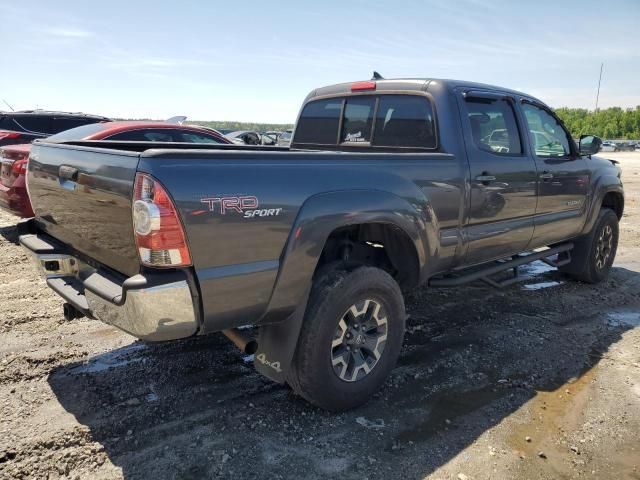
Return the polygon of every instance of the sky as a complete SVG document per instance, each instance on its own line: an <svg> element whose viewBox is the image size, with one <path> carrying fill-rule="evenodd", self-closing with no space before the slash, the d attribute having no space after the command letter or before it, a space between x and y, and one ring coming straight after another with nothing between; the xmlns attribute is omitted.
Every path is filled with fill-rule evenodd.
<svg viewBox="0 0 640 480"><path fill-rule="evenodd" d="M640 101L640 0L578 1L449 0L381 1L374 0L268 1L169 1L161 0L57 1L0 0L0 109L7 109L2 98L16 109L41 108L92 113L121 118L164 118L185 114L192 120L218 120L293 123L304 98L314 88L336 83L369 79L374 69L386 77L452 78L494 84L527 92L554 106L594 108L601 61L604 65L599 107L635 107Z"/></svg>

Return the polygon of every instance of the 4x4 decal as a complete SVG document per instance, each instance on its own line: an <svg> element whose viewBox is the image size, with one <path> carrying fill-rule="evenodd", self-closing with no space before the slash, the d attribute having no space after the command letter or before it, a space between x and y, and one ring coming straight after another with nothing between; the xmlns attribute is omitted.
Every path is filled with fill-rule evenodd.
<svg viewBox="0 0 640 480"><path fill-rule="evenodd" d="M278 361L268 361L264 353L261 353L256 356L256 360L263 364L264 365L273 368L276 372L280 373L282 372L280 362Z"/></svg>

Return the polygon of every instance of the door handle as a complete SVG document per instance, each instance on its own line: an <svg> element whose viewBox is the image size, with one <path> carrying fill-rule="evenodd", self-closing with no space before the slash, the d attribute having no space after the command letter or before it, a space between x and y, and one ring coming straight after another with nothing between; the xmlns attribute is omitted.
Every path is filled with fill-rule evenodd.
<svg viewBox="0 0 640 480"><path fill-rule="evenodd" d="M554 178L554 175L548 171L544 171L539 177L541 179L546 180Z"/></svg>
<svg viewBox="0 0 640 480"><path fill-rule="evenodd" d="M487 184L491 182L496 180L496 177L494 176L483 173L484 174L475 177L475 180L482 183Z"/></svg>

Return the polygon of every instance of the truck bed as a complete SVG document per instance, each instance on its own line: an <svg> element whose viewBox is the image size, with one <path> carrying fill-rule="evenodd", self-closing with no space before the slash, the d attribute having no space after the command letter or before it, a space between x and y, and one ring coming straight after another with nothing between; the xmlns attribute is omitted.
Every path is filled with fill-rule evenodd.
<svg viewBox="0 0 640 480"><path fill-rule="evenodd" d="M288 148L196 145L98 141L55 144L42 141L35 143L27 175L38 228L75 250L89 261L99 263L127 277L141 271L133 234L131 209L135 174L140 171L151 175L163 185L173 200L185 229L195 275L202 295L205 331L215 331L244 322L268 321L267 306L279 315L291 313L305 284L296 285L309 267L299 268L291 272L281 271L281 263L296 224L304 231L305 225L318 221L314 228L324 228L320 217L340 220L351 211L405 226L415 232L416 245L430 245L432 261L427 267L432 270L444 269L452 260L457 247L457 233L465 173L462 159L450 154L434 153L363 153L292 150ZM255 208L239 210L221 209L220 198L232 201L245 198L255 199ZM307 250L307 257L320 256L325 238L311 238ZM284 281L293 283L286 294L279 294L277 284ZM438 201L439 211L435 212L426 195ZM438 232L425 227L437 217ZM438 235L449 238L442 247Z"/></svg>

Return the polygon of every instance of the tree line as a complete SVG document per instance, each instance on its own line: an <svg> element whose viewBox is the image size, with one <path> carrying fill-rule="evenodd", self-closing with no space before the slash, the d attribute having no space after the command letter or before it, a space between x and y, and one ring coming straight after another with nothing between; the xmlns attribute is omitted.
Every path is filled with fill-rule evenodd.
<svg viewBox="0 0 640 480"><path fill-rule="evenodd" d="M640 140L640 105L633 108L624 109L619 107L600 109L596 112L581 108L559 108L554 111L560 117L574 138L579 138L580 135L593 134L605 139L619 139ZM248 130L261 132L273 130L280 131L293 128L293 124L278 124L228 121L190 121L186 123L192 123L218 129L241 130Z"/></svg>
<svg viewBox="0 0 640 480"><path fill-rule="evenodd" d="M615 107L604 109L599 109L597 112L579 108L559 108L555 110L556 114L562 119L574 138L579 138L580 135L591 134L596 135L604 139L627 139L640 140L640 105L633 108L623 109L619 107Z"/></svg>
<svg viewBox="0 0 640 480"><path fill-rule="evenodd" d="M562 120L575 139L581 135L588 134L596 135L604 139L623 139L640 140L640 105L633 108L627 108L613 107L605 109L600 109L596 112L580 108L559 108L554 111ZM233 130L246 130L262 132L271 130L282 131L293 128L293 124L283 124L227 121L192 121L188 120L187 123L205 126L216 129Z"/></svg>
<svg viewBox="0 0 640 480"><path fill-rule="evenodd" d="M187 120L186 123L199 125L220 130L218 129L237 131L245 130L250 131L264 132L267 131L282 131L293 128L293 124L282 124L262 123L248 122L226 121L195 121Z"/></svg>

